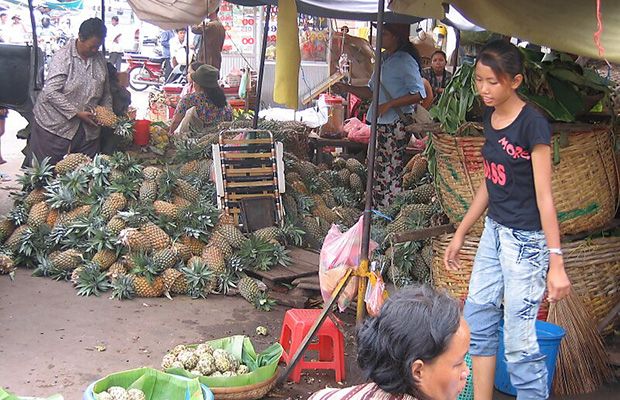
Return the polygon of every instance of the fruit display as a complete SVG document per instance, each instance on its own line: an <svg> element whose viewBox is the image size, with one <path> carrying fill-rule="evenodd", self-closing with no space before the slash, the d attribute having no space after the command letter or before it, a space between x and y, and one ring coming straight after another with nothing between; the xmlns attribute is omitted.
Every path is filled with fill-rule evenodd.
<svg viewBox="0 0 620 400"><path fill-rule="evenodd" d="M146 400L146 394L141 390L136 388L126 389L122 387L118 386L113 386L104 391L101 392L96 395L97 400Z"/></svg>
<svg viewBox="0 0 620 400"><path fill-rule="evenodd" d="M237 357L223 349L214 349L209 343L202 343L195 346L178 345L170 351L163 357L161 365L162 370L166 371L173 368L180 368L196 376L223 377L232 377L249 373L250 369L247 365L243 364Z"/></svg>

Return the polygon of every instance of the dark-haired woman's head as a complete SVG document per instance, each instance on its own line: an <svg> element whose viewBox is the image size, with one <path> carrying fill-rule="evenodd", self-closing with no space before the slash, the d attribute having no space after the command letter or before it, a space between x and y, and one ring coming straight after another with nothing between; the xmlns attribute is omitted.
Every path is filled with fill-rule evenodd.
<svg viewBox="0 0 620 400"><path fill-rule="evenodd" d="M377 384L382 389L393 394L410 394L421 400L454 400L464 387L469 370L464 360L469 347L469 328L462 318L457 302L447 295L437 292L427 285L403 289L387 300L377 317L367 319L358 330L357 338L358 350L358 363L366 377Z"/></svg>
<svg viewBox="0 0 620 400"><path fill-rule="evenodd" d="M516 92L523 80L524 61L524 57L517 47L506 41L502 40L497 40L485 45L479 54L476 61L475 68L475 80L478 92L481 96L484 103L488 106L495 106L499 105L512 96L517 96Z"/></svg>
<svg viewBox="0 0 620 400"><path fill-rule="evenodd" d="M444 51L440 50L437 50L432 53L431 58L431 65L435 73L443 73L447 63L447 57Z"/></svg>
<svg viewBox="0 0 620 400"><path fill-rule="evenodd" d="M86 58L91 57L98 53L100 47L106 35L106 27L102 20L98 18L91 18L84 21L80 26L76 44L78 52L82 57Z"/></svg>

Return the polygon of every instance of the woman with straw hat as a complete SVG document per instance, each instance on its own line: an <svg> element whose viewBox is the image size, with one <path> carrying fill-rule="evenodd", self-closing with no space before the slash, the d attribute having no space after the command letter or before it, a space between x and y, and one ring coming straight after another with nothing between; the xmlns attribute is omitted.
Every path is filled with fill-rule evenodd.
<svg viewBox="0 0 620 400"><path fill-rule="evenodd" d="M207 126L216 124L223 121L231 121L233 116L233 110L228 104L224 93L218 82L219 74L219 70L211 65L203 65L190 75L191 79L194 83L195 92L188 95L182 98L176 108L169 132L172 136L183 120L195 128L201 128ZM183 126L181 132L185 131Z"/></svg>

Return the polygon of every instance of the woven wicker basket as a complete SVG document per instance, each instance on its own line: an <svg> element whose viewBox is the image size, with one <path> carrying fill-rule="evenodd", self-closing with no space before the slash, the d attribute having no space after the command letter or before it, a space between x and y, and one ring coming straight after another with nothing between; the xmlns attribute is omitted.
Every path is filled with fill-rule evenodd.
<svg viewBox="0 0 620 400"><path fill-rule="evenodd" d="M552 124L554 135L553 140L559 144L559 162L553 166L552 185L562 235L573 234L602 227L612 220L617 210L619 197L618 167L613 148L613 135L608 126L583 124ZM452 222L457 223L463 218L478 188L484 181L484 171L481 150L485 140L482 136L482 125L470 123L463 126L459 132L475 130L481 136L455 136L432 132L433 145L436 151L438 190L443 208ZM474 226L469 233L481 235L483 224L482 217Z"/></svg>
<svg viewBox="0 0 620 400"><path fill-rule="evenodd" d="M215 400L255 400L263 398L266 394L274 388L278 376L277 371L272 377L264 381L254 384L245 386L225 388L227 387L212 387L208 388L212 391Z"/></svg>
<svg viewBox="0 0 620 400"><path fill-rule="evenodd" d="M610 237L591 240L587 239L563 244L565 268L572 285L572 290L579 294L590 314L597 323L603 319L620 300L620 237ZM466 298L474 260L479 242L479 236L468 235L460 252L461 268L454 272L446 270L443 265L443 259L445 251L453 235L449 234L434 238L432 242L433 249L432 280L435 287L446 290L453 296L462 299ZM613 327L609 325L603 333L611 333Z"/></svg>

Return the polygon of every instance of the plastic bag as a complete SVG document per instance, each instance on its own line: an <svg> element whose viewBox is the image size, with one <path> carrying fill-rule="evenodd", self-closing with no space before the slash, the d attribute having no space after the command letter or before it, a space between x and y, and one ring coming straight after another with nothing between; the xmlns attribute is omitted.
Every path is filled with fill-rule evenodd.
<svg viewBox="0 0 620 400"><path fill-rule="evenodd" d="M370 126L362 122L358 118L354 117L346 120L343 124L343 129L347 134L347 138L352 141L362 143L368 144L370 136Z"/></svg>
<svg viewBox="0 0 620 400"><path fill-rule="evenodd" d="M387 297L387 293L385 290L385 284L382 278L380 273L376 272L369 273L372 275L369 279L365 296L365 300L367 312L374 317L378 315L381 308L384 302Z"/></svg>
<svg viewBox="0 0 620 400"><path fill-rule="evenodd" d="M337 225L332 226L324 241L320 255L319 277L322 296L325 302L329 301L334 290L350 268L358 269L361 259L361 250L363 226L363 217L360 217L357 223L344 233L340 231ZM357 277L352 277L350 282L346 287L338 300L338 306L341 312L345 310L357 294ZM371 240L369 248L370 253L377 247L377 243Z"/></svg>

